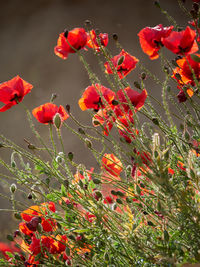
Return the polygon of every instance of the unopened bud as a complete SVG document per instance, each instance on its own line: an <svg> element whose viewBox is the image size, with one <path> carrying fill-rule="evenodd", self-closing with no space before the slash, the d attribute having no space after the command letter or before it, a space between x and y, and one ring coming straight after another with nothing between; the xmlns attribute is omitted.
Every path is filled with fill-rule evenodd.
<svg viewBox="0 0 200 267"><path fill-rule="evenodd" d="M112 105L116 106L117 105L120 103L118 101L114 99L113 101L112 99Z"/></svg>
<svg viewBox="0 0 200 267"><path fill-rule="evenodd" d="M146 79L146 74L147 73L143 72L141 74L141 79L144 80Z"/></svg>
<svg viewBox="0 0 200 267"><path fill-rule="evenodd" d="M68 30L66 28L64 31L64 36L67 40L68 34Z"/></svg>
<svg viewBox="0 0 200 267"><path fill-rule="evenodd" d="M11 167L14 168L16 167L16 163L13 159L11 162Z"/></svg>
<svg viewBox="0 0 200 267"><path fill-rule="evenodd" d="M122 64L125 58L126 57L122 56L118 59L117 64L118 66Z"/></svg>
<svg viewBox="0 0 200 267"><path fill-rule="evenodd" d="M80 134L81 134L85 135L85 131L81 128L78 129L78 130Z"/></svg>
<svg viewBox="0 0 200 267"><path fill-rule="evenodd" d="M152 138L153 144L153 151L156 151L160 149L160 138L158 133L154 133Z"/></svg>
<svg viewBox="0 0 200 267"><path fill-rule="evenodd" d="M68 103L66 106L66 110L69 114L70 112L70 105Z"/></svg>
<svg viewBox="0 0 200 267"><path fill-rule="evenodd" d="M177 73L176 72L175 77L177 80L181 80L181 77L179 73Z"/></svg>
<svg viewBox="0 0 200 267"><path fill-rule="evenodd" d="M133 166L129 165L126 167L126 171L124 172L126 172L126 176L129 177L131 175L132 171L132 167Z"/></svg>
<svg viewBox="0 0 200 267"><path fill-rule="evenodd" d="M70 152L68 154L68 158L71 162L73 159L73 154L74 153Z"/></svg>
<svg viewBox="0 0 200 267"><path fill-rule="evenodd" d="M156 7L160 8L160 4L159 1L155 1L154 4Z"/></svg>
<svg viewBox="0 0 200 267"><path fill-rule="evenodd" d="M159 125L159 122L157 118L153 118L152 121L155 125Z"/></svg>
<svg viewBox="0 0 200 267"><path fill-rule="evenodd" d="M57 163L62 163L63 161L62 157L58 156L57 156L55 160Z"/></svg>
<svg viewBox="0 0 200 267"><path fill-rule="evenodd" d="M59 129L60 129L60 128L62 124L62 119L60 114L58 113L57 112L53 118L53 122L56 128Z"/></svg>
<svg viewBox="0 0 200 267"><path fill-rule="evenodd" d="M19 220L21 220L21 216L20 213L14 213L14 217Z"/></svg>
<svg viewBox="0 0 200 267"><path fill-rule="evenodd" d="M193 3L193 8L197 13L199 10L199 4L197 3Z"/></svg>
<svg viewBox="0 0 200 267"><path fill-rule="evenodd" d="M118 40L118 36L115 32L113 35L113 38L116 42Z"/></svg>
<svg viewBox="0 0 200 267"><path fill-rule="evenodd" d="M85 20L85 25L87 26L91 26L91 24L92 24L90 20Z"/></svg>
<svg viewBox="0 0 200 267"><path fill-rule="evenodd" d="M134 84L134 85L136 88L141 89L141 87L139 83L140 82L135 81Z"/></svg>
<svg viewBox="0 0 200 267"><path fill-rule="evenodd" d="M57 95L56 93L53 93L51 97L50 102L54 103L52 102L56 99Z"/></svg>
<svg viewBox="0 0 200 267"><path fill-rule="evenodd" d="M27 197L28 199L32 199L33 197L31 193L29 193Z"/></svg>
<svg viewBox="0 0 200 267"><path fill-rule="evenodd" d="M14 184L11 184L10 189L11 193L16 193L14 192L18 189L17 188L16 184L12 183Z"/></svg>
<svg viewBox="0 0 200 267"><path fill-rule="evenodd" d="M85 138L85 143L88 148L92 148L92 144L90 140L87 138Z"/></svg>

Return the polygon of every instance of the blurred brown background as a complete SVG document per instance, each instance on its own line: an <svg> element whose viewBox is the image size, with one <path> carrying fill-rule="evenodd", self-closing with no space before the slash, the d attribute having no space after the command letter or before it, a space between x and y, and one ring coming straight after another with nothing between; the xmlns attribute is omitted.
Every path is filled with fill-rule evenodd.
<svg viewBox="0 0 200 267"><path fill-rule="evenodd" d="M109 33L110 39L109 47L113 49L113 54L117 54L118 50L114 46L112 39L112 34L117 33L120 41L126 51L138 58L154 73L159 75L160 71L160 60L150 61L146 55L142 51L139 44L137 33L143 28L147 26L154 26L161 23L165 26L170 25L165 16L161 14L159 9L155 7L152 0L99 0L101 1L90 0L0 0L0 28L1 34L0 41L0 59L1 65L0 78L0 82L6 81L19 74L25 80L34 85L34 87L31 93L24 97L23 103L31 110L37 106L49 101L52 93L56 93L60 96L56 99L55 103L65 105L70 103L72 111L79 120L90 123L91 120L87 112L82 112L78 105L78 100L82 92L90 83L87 74L76 55L69 55L68 60L63 60L54 55L54 50L59 34L66 28L70 30L75 27L84 27L84 22L87 18L93 23L94 29L99 28L101 32L105 32ZM18 105L5 112L0 114L1 133L26 148L23 138L34 141L35 139L32 134L26 119L26 115L22 107ZM80 144L75 136L65 130L63 134L66 152L71 151L75 152L75 160L86 164L89 169L94 163L91 155L87 153L84 149L80 148ZM160 0L161 6L168 11L170 15L176 18L177 23L183 26L187 25L187 19L179 7L176 0ZM7 213L2 213L0 221L0 232L4 232L9 230L7 223L8 218ZM84 52L94 71L99 70L91 51ZM147 81L148 86L146 90L156 95L160 94L160 88L155 86L151 81ZM34 120L43 137L48 140L48 128L44 125L40 125ZM130 83L138 79L139 67L127 77ZM11 207L7 200L0 198L0 209L6 206ZM9 160L10 154L6 153L5 149L1 149L0 156ZM187 0L186 6L191 6L193 1ZM6 193L3 182L1 183L2 190Z"/></svg>

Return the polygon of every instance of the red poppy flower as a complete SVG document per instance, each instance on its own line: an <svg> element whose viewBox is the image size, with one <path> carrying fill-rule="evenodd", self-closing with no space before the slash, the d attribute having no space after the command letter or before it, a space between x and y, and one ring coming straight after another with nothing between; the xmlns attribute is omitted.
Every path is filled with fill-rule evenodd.
<svg viewBox="0 0 200 267"><path fill-rule="evenodd" d="M123 169L122 163L121 162L117 157L112 154L106 154L108 153L104 154L103 158L102 159L102 168L104 169L112 175L116 177L118 177Z"/></svg>
<svg viewBox="0 0 200 267"><path fill-rule="evenodd" d="M200 29L198 25L198 20L195 20L187 22L194 27L197 31L197 42L200 42Z"/></svg>
<svg viewBox="0 0 200 267"><path fill-rule="evenodd" d="M31 236L33 235L33 232L30 230L29 229L26 224L25 222L21 222L19 225L19 229L22 233L26 235Z"/></svg>
<svg viewBox="0 0 200 267"><path fill-rule="evenodd" d="M59 36L57 43L57 45L54 49L55 54L63 59L65 59L67 58L69 53L76 53L76 51L81 49L84 48L87 42L87 34L83 28L74 28L74 29L68 32L69 31L62 32Z"/></svg>
<svg viewBox="0 0 200 267"><path fill-rule="evenodd" d="M127 75L135 68L139 60L135 57L131 55L123 50L122 50L119 55L114 56L111 60L111 64L110 62L106 62L104 65L106 69L106 73L111 74L113 74L113 68L115 68L120 79L124 78Z"/></svg>
<svg viewBox="0 0 200 267"><path fill-rule="evenodd" d="M6 111L8 109L22 101L25 95L29 93L33 87L33 86L18 76L17 76L12 79L6 82L0 84L0 102L4 103L5 104L1 109L0 107L0 112Z"/></svg>
<svg viewBox="0 0 200 267"><path fill-rule="evenodd" d="M94 116L92 122L93 120L93 125L96 127L100 125L104 128L104 132L103 132L107 137L109 134L109 133L113 126L114 120L115 122L115 118L116 117L112 116L112 112L114 112L110 109L104 108L102 111L102 109L97 112Z"/></svg>
<svg viewBox="0 0 200 267"><path fill-rule="evenodd" d="M127 96L130 100L130 101L135 108L136 111L141 109L143 106L147 96L147 92L145 89L140 93L134 90L129 87L128 87L124 89L120 89L117 93L117 97L116 95L117 100L122 104L117 106L116 107L116 111L117 111L123 115L125 110L126 113L130 108L129 104L127 100Z"/></svg>
<svg viewBox="0 0 200 267"><path fill-rule="evenodd" d="M93 29L88 33L87 34L87 45L89 48L93 48L94 49L98 52L100 51L100 46L97 40L97 37L95 32ZM99 37L99 41L102 46L106 47L108 43L108 34L106 33L100 33L98 37Z"/></svg>
<svg viewBox="0 0 200 267"><path fill-rule="evenodd" d="M176 78L176 76L175 74L178 73L181 77L181 82L184 84L192 84L190 85L195 86L194 75L195 75L197 81L200 81L200 63L196 61L193 60L190 55L189 55L185 57L177 60L176 62L178 66L175 70L174 69L174 75L171 77ZM196 57L197 55L200 59L200 54L196 54Z"/></svg>
<svg viewBox="0 0 200 267"><path fill-rule="evenodd" d="M145 53L153 60L158 58L159 56L158 52L162 46L163 45L162 40L162 38L165 38L169 36L173 28L173 26L167 27L163 27L162 24L160 24L154 27L147 27L141 30L138 34L140 42L141 47L144 52Z"/></svg>
<svg viewBox="0 0 200 267"><path fill-rule="evenodd" d="M88 180L92 180L92 174L94 170L94 168L89 169L91 170L86 170L85 173L82 174L77 170L74 176L74 181L73 179L72 183L77 183L81 180L83 180L87 178Z"/></svg>
<svg viewBox="0 0 200 267"><path fill-rule="evenodd" d="M35 108L32 112L33 116L41 123L47 124L49 123L53 123L53 119L56 114L58 113L59 114L62 121L63 121L69 118L69 116L65 110L63 106L59 106L59 107L52 103L47 103Z"/></svg>
<svg viewBox="0 0 200 267"><path fill-rule="evenodd" d="M132 112L128 112L130 113L127 113L123 116L122 117L118 117L117 122L116 124L119 130L118 131L121 136L125 139L127 143L131 143L134 138L135 140L135 135L139 134L138 133L138 130L134 128L134 121L132 117Z"/></svg>
<svg viewBox="0 0 200 267"><path fill-rule="evenodd" d="M185 30L178 32L173 31L168 37L163 39L162 41L164 46L174 53L177 54L186 55L194 53L199 50L197 43L195 39L196 35L196 31L192 30L188 25Z"/></svg>
<svg viewBox="0 0 200 267"><path fill-rule="evenodd" d="M30 223L31 223L34 218L39 217L41 218L41 224L43 228L44 231L49 232L53 230L56 226L56 221L53 219L45 218L45 215L47 215L47 207L50 211L55 212L55 204L52 202L48 202L50 203L44 203L40 205L42 206L32 206L28 209L24 211L21 213L21 217L27 222ZM35 221L34 221L33 225L27 224L26 222L26 227L27 226L29 230L34 231L34 228L31 228L31 226L35 227ZM23 233L23 229L25 232L26 230L22 225L20 229Z"/></svg>
<svg viewBox="0 0 200 267"><path fill-rule="evenodd" d="M5 253L8 252L12 253L16 252L20 252L20 250L15 246L15 242L11 242L9 245L5 243L1 242L0 243L0 253L2 253L4 257L8 260L11 258Z"/></svg>
<svg viewBox="0 0 200 267"><path fill-rule="evenodd" d="M111 90L110 89L98 84L96 84L86 88L83 94L81 99L79 101L79 105L82 110L93 109L96 111L98 111L100 107L104 108L105 106L105 101L107 104L111 104L115 96L115 93Z"/></svg>

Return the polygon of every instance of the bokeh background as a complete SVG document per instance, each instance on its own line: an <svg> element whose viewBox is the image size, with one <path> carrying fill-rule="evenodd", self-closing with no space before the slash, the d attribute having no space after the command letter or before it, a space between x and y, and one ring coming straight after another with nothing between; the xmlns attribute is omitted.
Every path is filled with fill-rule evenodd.
<svg viewBox="0 0 200 267"><path fill-rule="evenodd" d="M166 26L170 25L167 19L154 5L154 1L150 0L58 0L0 0L0 10L1 14L0 19L0 63L1 67L0 76L0 82L6 81L17 75L19 75L34 86L32 92L25 97L23 103L31 110L37 106L49 101L52 93L57 93L58 97L54 103L63 105L70 104L72 112L79 120L91 124L91 119L86 112L82 112L78 105L78 99L85 88L90 85L87 73L79 61L78 56L74 54L69 56L68 60L63 60L57 57L54 53L54 47L56 44L58 36L64 29L71 29L75 27L84 27L84 22L89 19L92 23L95 29L98 28L102 32L108 32L110 39L109 47L113 50L113 54L117 54L118 52L112 39L112 34L117 32L120 42L126 51L140 59L152 72L161 75L160 64L160 60L150 61L146 55L142 51L138 40L137 33L143 28L147 26L154 26L161 23ZM0 114L1 133L14 141L18 144L26 148L26 144L23 139L26 138L34 143L35 139L30 129L26 119L26 115L21 105L18 105L5 112ZM81 147L79 142L75 136L65 131L63 134L66 152L73 151L75 155L75 160L86 164L88 168L95 164L91 155ZM177 1L173 0L160 0L161 6L168 11L171 16L175 18L178 24L184 27L187 23L187 19L184 13L179 8ZM9 213L1 212L0 227L1 238L3 239L5 233L10 232L14 223ZM84 52L93 70L97 71L101 77L96 60L91 51ZM151 81L148 81L148 91L155 95L160 95L160 88L155 86ZM46 125L40 125L35 121L38 129L44 138L48 140L48 131ZM129 74L128 79L130 83L138 79L139 71L138 69ZM5 149L1 148L0 153L0 157L10 160L10 154ZM11 206L7 200L0 198L0 209ZM0 191L6 193L5 184L1 182L0 187ZM186 6L192 6L192 0L186 0Z"/></svg>

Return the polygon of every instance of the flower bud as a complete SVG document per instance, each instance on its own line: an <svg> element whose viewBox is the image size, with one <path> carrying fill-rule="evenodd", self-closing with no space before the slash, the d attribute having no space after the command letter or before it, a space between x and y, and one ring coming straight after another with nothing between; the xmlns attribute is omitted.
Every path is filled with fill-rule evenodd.
<svg viewBox="0 0 200 267"><path fill-rule="evenodd" d="M32 199L33 197L31 193L29 193L27 197L28 199Z"/></svg>
<svg viewBox="0 0 200 267"><path fill-rule="evenodd" d="M78 131L79 133L85 135L85 131L81 128L79 128Z"/></svg>
<svg viewBox="0 0 200 267"><path fill-rule="evenodd" d="M56 128L59 129L60 129L62 123L62 119L60 114L58 113L57 112L53 118L53 122Z"/></svg>
<svg viewBox="0 0 200 267"><path fill-rule="evenodd" d="M14 213L14 217L19 220L21 220L21 216L20 213Z"/></svg>
<svg viewBox="0 0 200 267"><path fill-rule="evenodd" d="M153 118L152 121L155 125L159 125L159 122L157 118Z"/></svg>
<svg viewBox="0 0 200 267"><path fill-rule="evenodd" d="M68 158L71 162L73 159L73 154L74 153L70 152L68 154Z"/></svg>
<svg viewBox="0 0 200 267"><path fill-rule="evenodd" d="M70 105L68 103L66 106L66 110L69 114L70 112Z"/></svg>
<svg viewBox="0 0 200 267"><path fill-rule="evenodd" d="M88 148L92 148L92 144L90 140L87 138L85 138L85 143Z"/></svg>
<svg viewBox="0 0 200 267"><path fill-rule="evenodd" d="M136 88L141 89L141 87L139 83L140 82L135 81L134 84L134 85Z"/></svg>
<svg viewBox="0 0 200 267"><path fill-rule="evenodd" d="M64 31L64 35L67 40L68 34L68 30L66 28Z"/></svg>
<svg viewBox="0 0 200 267"><path fill-rule="evenodd" d="M15 193L16 189L17 191L17 187L16 184L13 183L12 185L11 183L10 190L12 194Z"/></svg>
<svg viewBox="0 0 200 267"><path fill-rule="evenodd" d="M144 80L146 79L146 74L147 73L143 72L141 74L141 79Z"/></svg>
<svg viewBox="0 0 200 267"><path fill-rule="evenodd" d="M57 163L62 163L63 161L62 157L58 156L57 156L55 160Z"/></svg>
<svg viewBox="0 0 200 267"><path fill-rule="evenodd" d="M91 24L92 24L90 20L85 20L85 25L87 26L91 26Z"/></svg>
<svg viewBox="0 0 200 267"><path fill-rule="evenodd" d="M154 4L156 7L160 8L160 4L159 1L155 1Z"/></svg>
<svg viewBox="0 0 200 267"><path fill-rule="evenodd" d="M118 40L118 36L115 32L113 35L113 40L117 41Z"/></svg>
<svg viewBox="0 0 200 267"><path fill-rule="evenodd" d="M54 103L52 102L56 99L57 95L56 93L53 93L51 97L50 102Z"/></svg>
<svg viewBox="0 0 200 267"><path fill-rule="evenodd" d="M118 59L117 64L118 66L122 64L125 58L123 55Z"/></svg>

